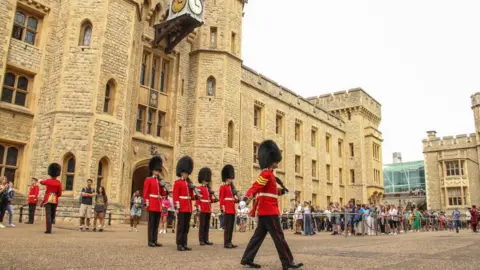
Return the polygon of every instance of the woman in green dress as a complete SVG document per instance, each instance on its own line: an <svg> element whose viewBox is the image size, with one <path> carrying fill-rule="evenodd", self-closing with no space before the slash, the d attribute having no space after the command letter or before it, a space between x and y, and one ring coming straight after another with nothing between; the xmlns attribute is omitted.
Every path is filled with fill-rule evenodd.
<svg viewBox="0 0 480 270"><path fill-rule="evenodd" d="M420 212L419 213L418 209L415 209L414 218L414 222L413 226L415 231L418 232L421 226L421 220L422 216Z"/></svg>

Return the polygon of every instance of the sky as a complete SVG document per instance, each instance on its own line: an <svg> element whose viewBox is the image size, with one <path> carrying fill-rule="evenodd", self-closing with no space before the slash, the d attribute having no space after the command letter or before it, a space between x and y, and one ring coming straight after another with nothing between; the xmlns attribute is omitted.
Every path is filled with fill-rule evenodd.
<svg viewBox="0 0 480 270"><path fill-rule="evenodd" d="M387 0L250 0L246 6L243 26L242 55L243 63L304 97L313 96L360 87L382 104L382 120L379 128L383 135L383 163L392 163L392 152L401 152L403 161L423 160L422 142L428 130L436 130L438 136L448 136L475 132L470 96L476 92L480 92L480 11L480 0L405 0L399 1Z"/></svg>

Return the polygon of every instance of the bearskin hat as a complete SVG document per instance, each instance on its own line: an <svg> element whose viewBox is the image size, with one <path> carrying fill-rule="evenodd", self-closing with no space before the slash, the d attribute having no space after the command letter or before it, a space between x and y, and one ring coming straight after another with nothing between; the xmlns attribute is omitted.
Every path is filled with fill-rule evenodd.
<svg viewBox="0 0 480 270"><path fill-rule="evenodd" d="M154 156L149 162L148 168L149 168L150 173L154 171L158 171L161 172L163 167L163 161L160 156Z"/></svg>
<svg viewBox="0 0 480 270"><path fill-rule="evenodd" d="M178 162L176 168L176 173L177 177L181 177L181 173L184 173L191 174L193 170L194 164L192 158L188 156L183 156Z"/></svg>
<svg viewBox="0 0 480 270"><path fill-rule="evenodd" d="M61 170L61 166L57 163L53 163L49 165L48 170L48 175L50 175L52 177L56 177L60 176Z"/></svg>
<svg viewBox="0 0 480 270"><path fill-rule="evenodd" d="M205 167L201 169L200 170L198 174L198 181L199 183L206 182L210 183L211 181L212 173L210 168L206 167Z"/></svg>
<svg viewBox="0 0 480 270"><path fill-rule="evenodd" d="M224 166L222 170L222 182L225 182L227 178L228 179L234 179L235 177L235 171L233 166L229 164L228 164Z"/></svg>
<svg viewBox="0 0 480 270"><path fill-rule="evenodd" d="M282 156L280 151L277 145L274 141L270 140L265 140L267 141L262 142L259 147L258 150L258 159L261 170L262 169L268 168L270 166L274 163L278 163L282 160Z"/></svg>

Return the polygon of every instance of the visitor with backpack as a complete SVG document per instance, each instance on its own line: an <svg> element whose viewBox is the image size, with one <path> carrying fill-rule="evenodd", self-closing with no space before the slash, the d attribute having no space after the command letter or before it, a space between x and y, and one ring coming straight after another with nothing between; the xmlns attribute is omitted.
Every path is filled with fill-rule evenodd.
<svg viewBox="0 0 480 270"><path fill-rule="evenodd" d="M93 181L92 179L88 179L87 182L87 187L82 188L80 199L80 231L84 231L85 220L86 218L86 225L85 230L89 232L90 220L92 218L93 198L96 196L95 189L92 187Z"/></svg>
<svg viewBox="0 0 480 270"><path fill-rule="evenodd" d="M0 192L0 228L5 228L5 225L3 225L3 221L6 211L8 211L9 217L9 227L15 227L15 226L12 221L13 221L13 207L11 203L13 202L14 196L14 191L12 185L12 183L4 176L2 180L2 187L0 187L1 191Z"/></svg>

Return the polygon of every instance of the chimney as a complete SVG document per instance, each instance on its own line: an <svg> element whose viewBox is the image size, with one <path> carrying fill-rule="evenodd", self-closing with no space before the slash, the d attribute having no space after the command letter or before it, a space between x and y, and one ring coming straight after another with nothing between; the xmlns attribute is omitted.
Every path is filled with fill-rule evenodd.
<svg viewBox="0 0 480 270"><path fill-rule="evenodd" d="M435 139L436 137L436 131L427 131L427 135L429 140Z"/></svg>
<svg viewBox="0 0 480 270"><path fill-rule="evenodd" d="M402 159L401 154L400 152L394 152L393 155L393 164L395 164L402 163Z"/></svg>

